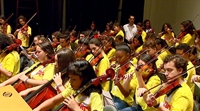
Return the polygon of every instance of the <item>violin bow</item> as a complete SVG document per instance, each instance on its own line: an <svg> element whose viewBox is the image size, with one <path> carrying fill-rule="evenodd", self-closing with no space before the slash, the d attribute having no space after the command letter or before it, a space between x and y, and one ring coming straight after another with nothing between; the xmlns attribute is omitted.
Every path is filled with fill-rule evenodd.
<svg viewBox="0 0 200 111"><path fill-rule="evenodd" d="M13 13L11 13L7 19L6 18L5 23L13 16Z"/></svg>
<svg viewBox="0 0 200 111"><path fill-rule="evenodd" d="M187 71L188 71L194 68L196 69L200 67L200 65L191 67L184 72L182 74L176 75L173 77L167 80L166 76L163 74L161 73L162 75L165 76L165 78L166 80L163 80L163 82L161 81L161 83L157 85L156 85L151 88L145 91L141 96L142 96L150 91L153 89L159 86L161 87L153 94L156 95L156 93L158 93L162 87L166 84L168 84L171 83L172 81L168 81L173 79L176 79L184 75L187 74ZM164 85L163 84L164 84ZM161 85L161 86L160 86Z"/></svg>
<svg viewBox="0 0 200 111"><path fill-rule="evenodd" d="M37 12L35 13L34 13L30 19L19 29L22 30L34 17L36 16Z"/></svg>

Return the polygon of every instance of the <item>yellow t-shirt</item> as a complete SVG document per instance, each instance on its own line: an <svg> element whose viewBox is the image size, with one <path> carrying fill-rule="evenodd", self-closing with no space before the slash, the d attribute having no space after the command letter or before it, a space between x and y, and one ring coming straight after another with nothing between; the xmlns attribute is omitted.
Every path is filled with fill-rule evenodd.
<svg viewBox="0 0 200 111"><path fill-rule="evenodd" d="M173 92L169 97L165 96L165 101L167 101L171 107L170 111L193 111L193 104L194 106L193 100L194 102L193 97L193 95L190 89L186 83L182 83L181 86L182 87L180 87Z"/></svg>
<svg viewBox="0 0 200 111"><path fill-rule="evenodd" d="M110 67L110 63L105 53L103 56L103 60L102 58L99 63L98 62L97 66L94 66L95 71L97 76L100 76L105 74L106 70ZM110 83L108 80L107 82L101 83L103 90L108 91L109 91L110 87Z"/></svg>
<svg viewBox="0 0 200 111"><path fill-rule="evenodd" d="M7 34L11 34L11 31L12 29L10 25L8 25L7 28Z"/></svg>
<svg viewBox="0 0 200 111"><path fill-rule="evenodd" d="M56 52L60 50L62 48L61 45L59 45L55 48L54 49L55 53Z"/></svg>
<svg viewBox="0 0 200 111"><path fill-rule="evenodd" d="M126 97L123 95L118 87L119 86L114 85L114 81L113 83L112 87L113 86L111 91L112 95L113 95L119 98L124 101L130 106L132 106L134 102L134 98L133 97L135 92L137 81L136 75L134 74L133 75L133 77L131 81L133 81L131 86L131 90L129 96ZM126 73L126 74L135 73L134 72L135 68L132 66L130 66L130 68ZM121 81L120 79L120 83L123 84L124 80L123 78Z"/></svg>
<svg viewBox="0 0 200 111"><path fill-rule="evenodd" d="M161 39L165 40L168 45L168 46L172 46L173 44L174 34L172 31L172 36L173 38L170 38L168 34L163 34L165 35L161 36Z"/></svg>
<svg viewBox="0 0 200 111"><path fill-rule="evenodd" d="M89 111L93 111L95 110L99 111L103 111L103 103L102 96L99 94L95 92L92 92L90 95L90 97L80 95L80 94L76 97L75 98L76 102L79 104L81 105L79 106L84 106L88 108L89 109L91 110ZM68 87L61 93L64 98L66 98L76 92L70 87ZM90 110L85 110L88 111Z"/></svg>
<svg viewBox="0 0 200 111"><path fill-rule="evenodd" d="M190 69L191 67L195 67L194 66L191 62L192 61L188 61L187 70L187 77L185 79L186 82L189 87L191 88L192 92L194 92L194 89L195 85L191 80L192 76L195 75L196 75L196 71L195 68ZM189 69L191 70L188 70Z"/></svg>
<svg viewBox="0 0 200 111"><path fill-rule="evenodd" d="M55 67L54 63L50 63L45 67L42 65L41 65L32 72L31 73L31 78L35 80L51 80L53 78L54 74L54 67Z"/></svg>
<svg viewBox="0 0 200 111"><path fill-rule="evenodd" d="M164 61L167 56L172 54L166 49L164 49L164 50L160 52L159 56L162 61Z"/></svg>
<svg viewBox="0 0 200 111"><path fill-rule="evenodd" d="M155 63L157 68L158 68L162 67L160 66L163 65L163 61L158 55L157 59L156 63Z"/></svg>
<svg viewBox="0 0 200 111"><path fill-rule="evenodd" d="M115 37L118 37L116 36L121 35L123 38L123 42L124 40L124 33L121 29L116 35Z"/></svg>
<svg viewBox="0 0 200 111"><path fill-rule="evenodd" d="M181 43L185 43L191 46L192 45L194 45L194 37L190 34L189 33L187 34L182 38Z"/></svg>
<svg viewBox="0 0 200 111"><path fill-rule="evenodd" d="M139 54L141 50L142 52L143 46L142 44L141 46L137 48L135 52L138 54L138 52Z"/></svg>
<svg viewBox="0 0 200 111"><path fill-rule="evenodd" d="M87 55L85 59L89 62L92 62L90 61L94 58L93 53L92 55L91 53Z"/></svg>
<svg viewBox="0 0 200 111"><path fill-rule="evenodd" d="M22 42L22 46L25 47L29 47L29 38L24 34L20 31L19 31L17 36L19 40L20 39ZM32 33L31 34L31 29L28 25L28 29L27 32L30 36Z"/></svg>
<svg viewBox="0 0 200 111"><path fill-rule="evenodd" d="M146 35L147 35L145 31L143 30L141 35L142 37L143 42L147 41L146 40Z"/></svg>
<svg viewBox="0 0 200 111"><path fill-rule="evenodd" d="M8 55L2 56L0 58L0 63L1 63L3 68L4 68L8 71L12 73L12 76L15 76L18 72L19 74L20 68L20 57L17 51L13 51L7 54ZM9 78L3 74L0 74L0 83L3 82Z"/></svg>
<svg viewBox="0 0 200 111"><path fill-rule="evenodd" d="M153 107L148 107L148 106L144 100L143 97L139 97L138 94L138 90L134 91L136 92L135 95L136 103L140 105L144 111L154 111L157 110ZM160 78L156 75L152 75L149 79L146 84L146 87L149 89L161 83L161 82ZM152 89L150 92L154 94L158 89L159 87ZM161 98L162 97L160 97L156 99L158 100L159 102Z"/></svg>
<svg viewBox="0 0 200 111"><path fill-rule="evenodd" d="M109 60L113 58L115 56L116 50L117 49L113 48L108 52L107 56Z"/></svg>

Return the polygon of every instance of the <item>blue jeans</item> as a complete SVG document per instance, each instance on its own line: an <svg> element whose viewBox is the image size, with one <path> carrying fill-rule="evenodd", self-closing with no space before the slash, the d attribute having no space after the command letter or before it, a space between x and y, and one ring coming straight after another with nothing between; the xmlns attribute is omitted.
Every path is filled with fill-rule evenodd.
<svg viewBox="0 0 200 111"><path fill-rule="evenodd" d="M130 106L126 103L126 102L115 96L112 96L114 102L116 107L117 107L118 111L119 110Z"/></svg>
<svg viewBox="0 0 200 111"><path fill-rule="evenodd" d="M128 107L120 110L121 111L143 111L141 107L142 106L137 105L137 106Z"/></svg>

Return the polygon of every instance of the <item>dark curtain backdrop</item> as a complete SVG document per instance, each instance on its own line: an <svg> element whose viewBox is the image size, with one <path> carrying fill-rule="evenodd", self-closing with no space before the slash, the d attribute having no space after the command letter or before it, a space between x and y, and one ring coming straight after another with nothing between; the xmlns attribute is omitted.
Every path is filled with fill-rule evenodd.
<svg viewBox="0 0 200 111"><path fill-rule="evenodd" d="M70 30L72 30L76 24L77 27L76 30L81 31L88 29L90 27L91 21L95 21L99 30L102 31L105 29L105 24L110 21L116 21L117 19L118 12L119 0L67 0L66 7L66 29L70 26L71 26ZM37 16L33 18L29 24L32 28L32 30L33 36L39 34L50 35L55 31L59 30L62 26L62 14L63 0L38 0L39 11L38 12ZM135 23L140 22L142 22L143 18L143 16L144 0L123 0L121 23L122 24L124 24L128 22L128 18L130 14L134 15L136 19ZM14 32L15 29L16 19L17 17L15 13L16 13L16 1L18 0L4 0L5 14L5 16L9 16L12 12L15 15L8 21L11 25ZM25 15L28 20L32 15L33 15L36 10L20 9L18 15ZM23 5L25 7L30 7L32 6L34 2L30 4L24 2L30 1L28 0L19 0L19 5Z"/></svg>

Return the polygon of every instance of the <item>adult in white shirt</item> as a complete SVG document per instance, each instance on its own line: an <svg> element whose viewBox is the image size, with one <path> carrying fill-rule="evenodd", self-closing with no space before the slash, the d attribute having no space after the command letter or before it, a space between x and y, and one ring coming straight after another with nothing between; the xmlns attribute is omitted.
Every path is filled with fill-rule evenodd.
<svg viewBox="0 0 200 111"><path fill-rule="evenodd" d="M128 18L129 22L129 23L124 25L123 28L125 32L125 37L129 42L132 41L133 37L137 34L137 29L135 24L134 23L135 19L133 15L130 15L129 20Z"/></svg>

